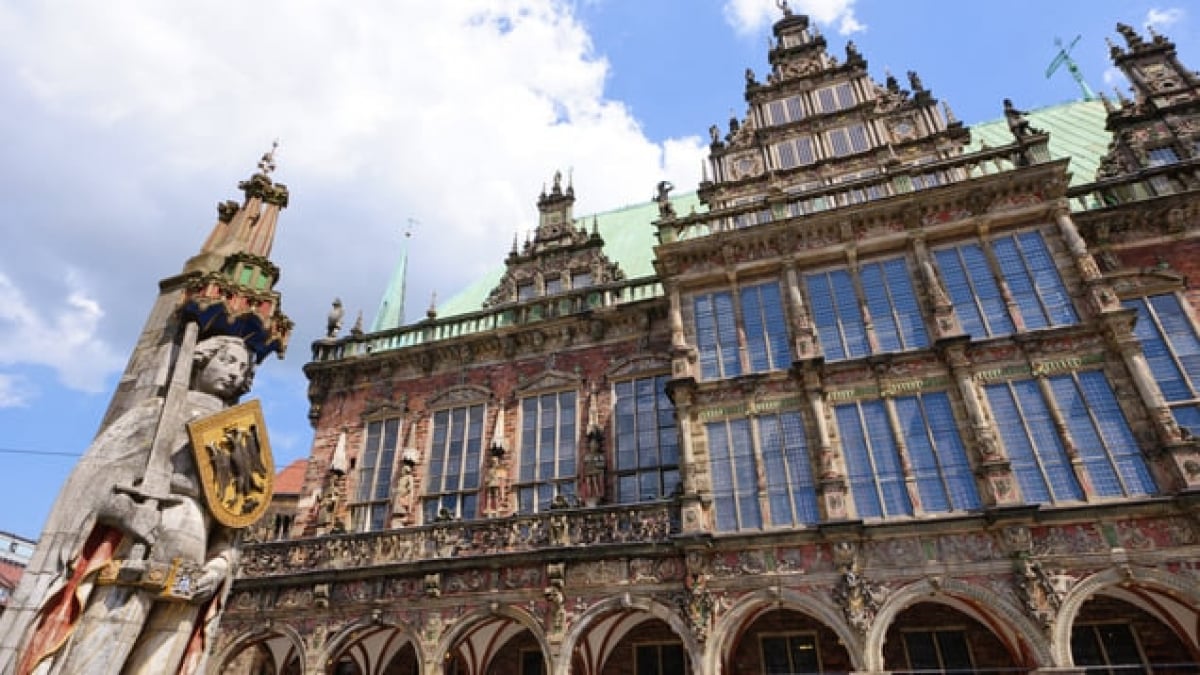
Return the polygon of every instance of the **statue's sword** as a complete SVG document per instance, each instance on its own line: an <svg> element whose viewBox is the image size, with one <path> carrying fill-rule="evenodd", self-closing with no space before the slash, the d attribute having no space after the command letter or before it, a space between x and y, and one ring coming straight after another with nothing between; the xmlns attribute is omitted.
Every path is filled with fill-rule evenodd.
<svg viewBox="0 0 1200 675"><path fill-rule="evenodd" d="M173 470L171 457L183 417L189 388L193 357L199 329L195 322L189 321L184 324L184 328L151 444L151 449L141 481L131 485L114 485L115 502L123 505L109 511L105 520L131 534L135 540L128 556L117 573L117 581L136 584L143 580L149 563L149 547L153 546L159 534L162 507L178 502L179 498L170 495L170 486Z"/></svg>

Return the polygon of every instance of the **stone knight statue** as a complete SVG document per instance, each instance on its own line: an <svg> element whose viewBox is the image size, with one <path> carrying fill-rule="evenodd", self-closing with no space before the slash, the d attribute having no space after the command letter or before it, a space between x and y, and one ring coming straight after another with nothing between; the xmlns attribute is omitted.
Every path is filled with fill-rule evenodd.
<svg viewBox="0 0 1200 675"><path fill-rule="evenodd" d="M266 259L272 239L251 228L273 228L279 210L287 205L287 187L271 181L272 160L239 186L247 193L243 205L222 204L213 234L180 274L162 281L158 299L98 433L66 481L47 520L35 552L0 621L0 675L190 674L204 672L209 644L236 566L240 533L261 518L271 498L273 466L259 402L234 405L249 389L255 364L270 352L283 353L292 324L279 310L280 295L272 289L279 270ZM261 278L256 303L246 302L232 269Z"/></svg>
<svg viewBox="0 0 1200 675"><path fill-rule="evenodd" d="M69 478L62 494L72 496L72 503L56 509L46 530L60 535L31 562L30 573L36 575L36 595L44 600L24 623L9 623L4 641L4 674L195 672L202 659L208 621L213 616L232 573L235 531L215 523L202 493L201 481L185 423L225 409L250 387L254 361L239 337L217 336L197 343L191 356L190 383L175 411L168 409L169 397L150 399L133 408L103 430L85 453L94 461L82 463ZM166 437L169 481L162 495L138 494L135 485L145 486L151 479L144 475L157 437ZM138 509L153 499L154 519ZM93 469L98 463L105 468L99 475Z"/></svg>

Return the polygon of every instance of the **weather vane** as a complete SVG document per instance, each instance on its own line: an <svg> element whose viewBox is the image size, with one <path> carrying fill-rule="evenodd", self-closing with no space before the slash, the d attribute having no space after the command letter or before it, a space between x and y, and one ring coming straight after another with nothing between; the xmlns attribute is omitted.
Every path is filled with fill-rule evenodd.
<svg viewBox="0 0 1200 675"><path fill-rule="evenodd" d="M1055 37L1055 44L1059 49L1058 53L1046 69L1046 78L1049 79L1060 66L1065 64L1067 69L1080 88L1084 101L1092 101L1096 99L1096 95L1085 81L1075 60L1070 56L1070 52L1082 37L1078 34L1065 49L1061 38Z"/></svg>
<svg viewBox="0 0 1200 675"><path fill-rule="evenodd" d="M269 175L276 169L275 153L279 145L279 140L277 138L273 140L271 148L268 152L263 154L258 164L258 169L265 175Z"/></svg>

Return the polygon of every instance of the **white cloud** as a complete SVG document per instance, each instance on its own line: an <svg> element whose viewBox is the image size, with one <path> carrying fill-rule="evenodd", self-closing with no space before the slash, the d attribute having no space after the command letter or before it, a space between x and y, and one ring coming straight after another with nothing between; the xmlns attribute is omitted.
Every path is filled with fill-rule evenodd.
<svg viewBox="0 0 1200 675"><path fill-rule="evenodd" d="M1151 8L1148 12L1145 21L1145 26L1160 30L1169 27L1184 18L1185 14L1184 10L1180 8L1169 8L1165 9Z"/></svg>
<svg viewBox="0 0 1200 675"><path fill-rule="evenodd" d="M1128 82L1123 72L1118 68L1110 66L1106 68L1102 75L1106 87L1119 89L1124 94L1128 86Z"/></svg>
<svg viewBox="0 0 1200 675"><path fill-rule="evenodd" d="M101 308L78 284L71 274L66 275L71 289L65 298L49 307L34 304L9 277L0 272L0 365L35 364L53 368L65 386L93 393L103 388L106 378L120 368L121 360L112 348L97 337L97 326L103 315ZM22 383L20 378L0 375L0 406L22 404L26 399L25 393L16 388Z"/></svg>
<svg viewBox="0 0 1200 675"><path fill-rule="evenodd" d="M696 137L650 142L628 108L603 93L609 64L594 52L590 37L565 0L467 0L399 3L377 0L348 5L310 0L188 3L152 0L66 1L0 4L0 75L0 101L19 100L25 117L0 117L0 138L28 139L27 155L8 158L34 176L22 189L0 185L0 203L20 198L36 227L23 228L0 254L0 267L30 295L22 306L52 307L63 302L24 277L38 258L42 272L61 259L98 282L62 309L80 332L102 322L97 304L109 310L108 342L119 344L141 325L156 280L173 273L199 246L213 217L212 202L227 198L271 139L281 138L277 177L292 189L292 204L282 217L272 258L283 267L284 306L298 323L295 354L302 360L335 294L347 301L347 326L361 307L369 324L396 258L399 229L410 216L422 222L411 243L408 319L422 312L433 288L445 299L503 260L513 233L536 225L536 195L555 170L574 168L578 215L649 199L657 181L667 177L684 191L697 185L706 144ZM60 317L37 314L21 319L22 326L53 326ZM72 360L70 382L99 381ZM9 362L50 359L24 347Z"/></svg>
<svg viewBox="0 0 1200 675"><path fill-rule="evenodd" d="M0 408L23 407L27 405L31 395L30 386L27 380L20 376L0 373Z"/></svg>
<svg viewBox="0 0 1200 675"><path fill-rule="evenodd" d="M865 30L866 26L858 21L854 13L855 0L792 0L788 4L793 13L808 15L814 22L827 26L837 25L838 33L845 35ZM750 34L755 33L778 20L781 15L777 0L726 0L724 11L726 19L739 34Z"/></svg>

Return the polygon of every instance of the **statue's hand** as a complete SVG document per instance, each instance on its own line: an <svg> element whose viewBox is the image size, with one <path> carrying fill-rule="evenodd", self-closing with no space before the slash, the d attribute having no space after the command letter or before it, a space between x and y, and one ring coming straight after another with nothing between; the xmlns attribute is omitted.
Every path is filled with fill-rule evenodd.
<svg viewBox="0 0 1200 675"><path fill-rule="evenodd" d="M191 600L194 603L200 603L206 601L217 591L224 579L224 572L212 569L207 569L197 580L193 589L193 594Z"/></svg>

